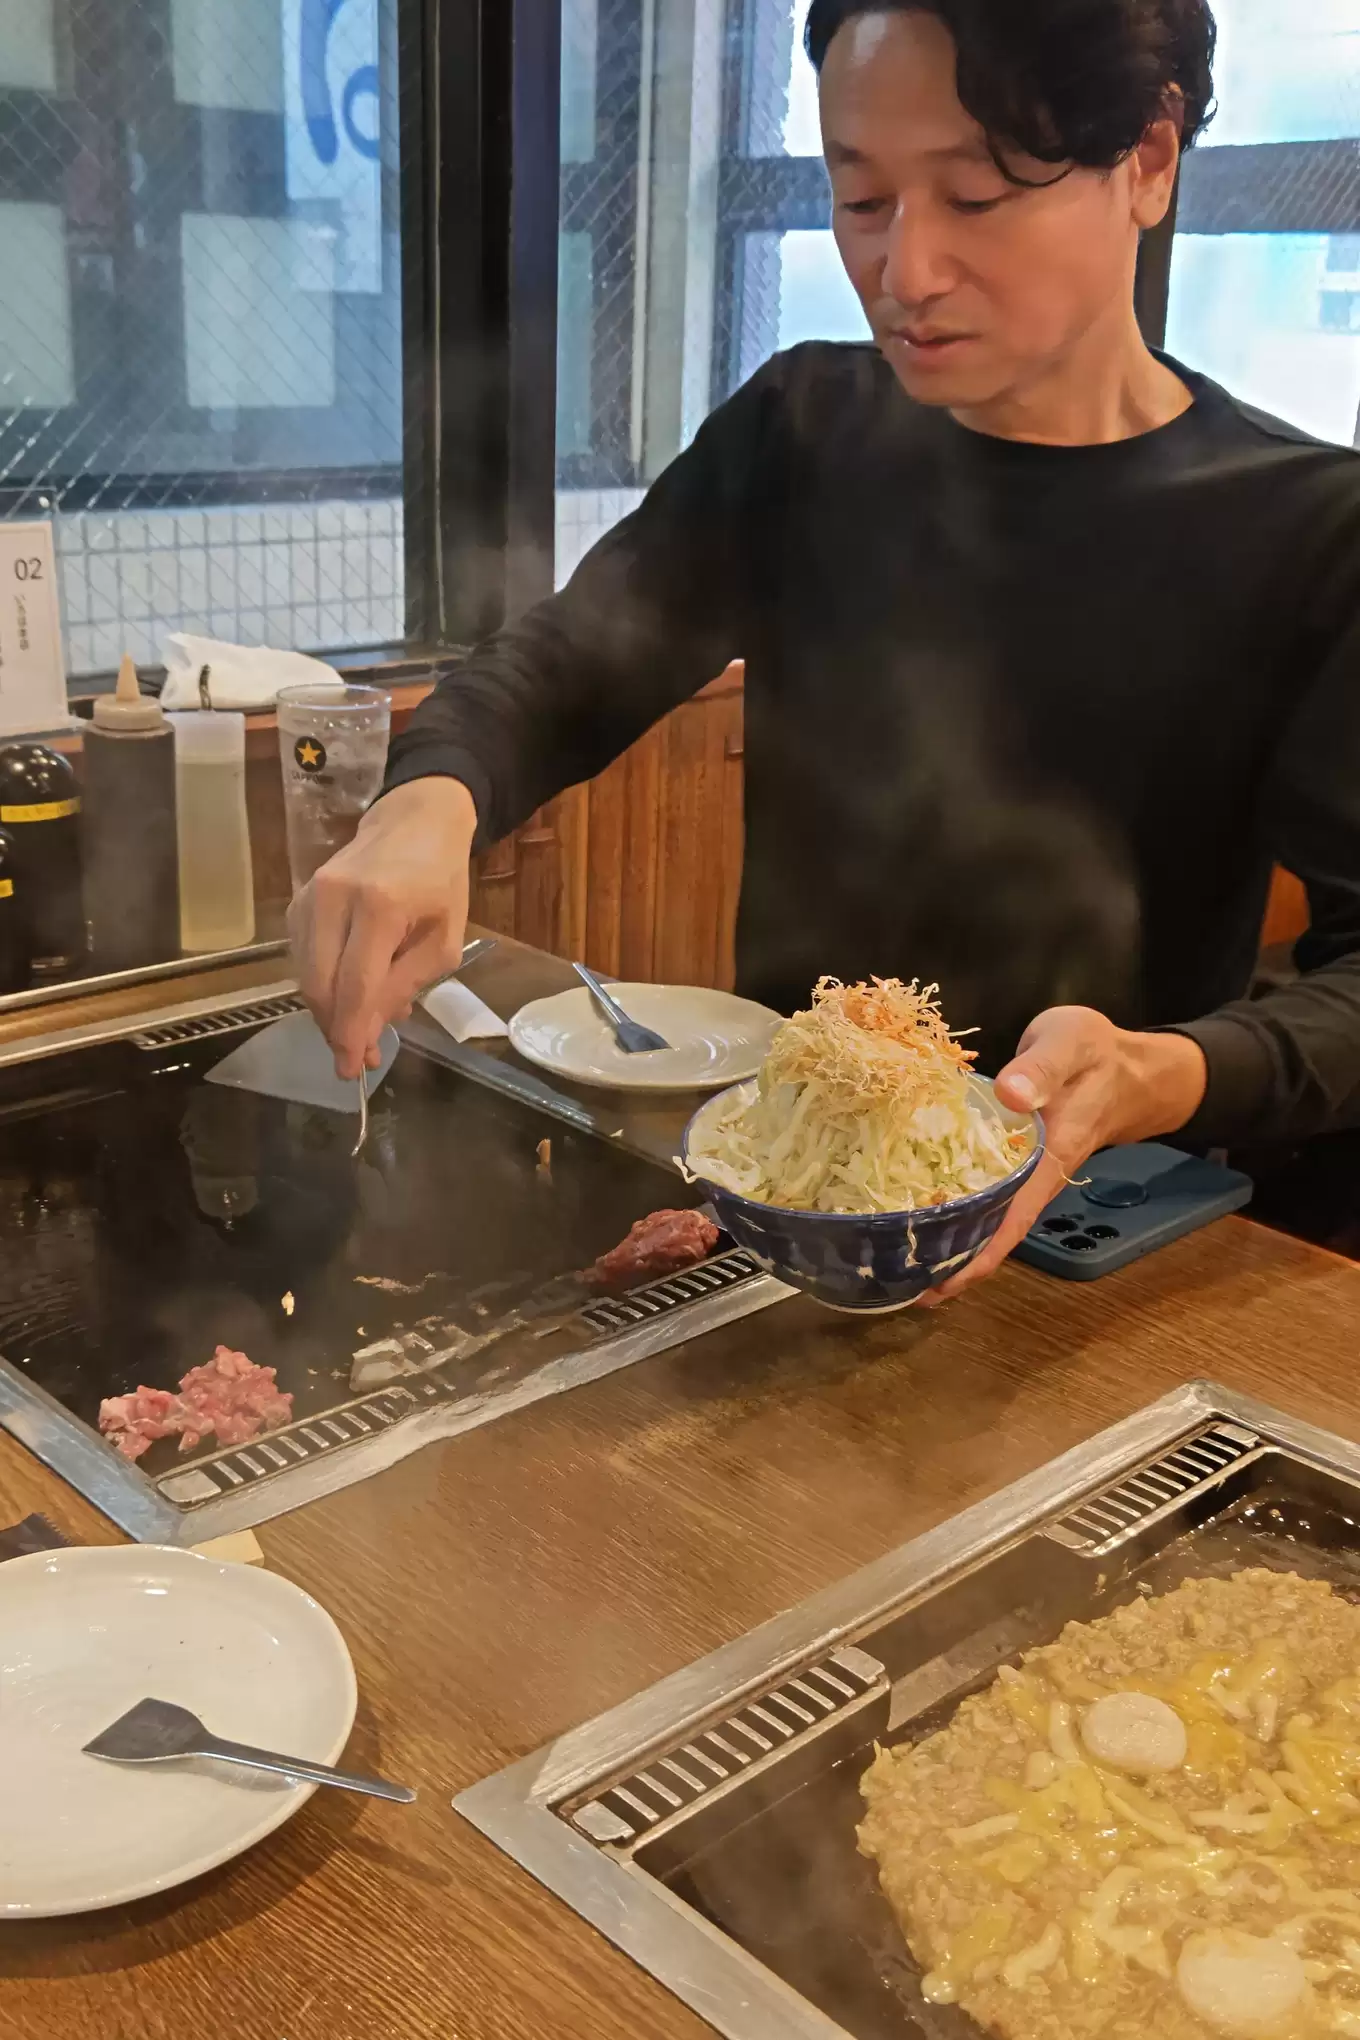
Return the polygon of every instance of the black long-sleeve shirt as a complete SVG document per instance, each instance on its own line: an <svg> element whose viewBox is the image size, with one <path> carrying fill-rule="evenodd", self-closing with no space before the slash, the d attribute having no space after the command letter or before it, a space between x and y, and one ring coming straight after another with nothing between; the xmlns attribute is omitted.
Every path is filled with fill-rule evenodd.
<svg viewBox="0 0 1360 2040"><path fill-rule="evenodd" d="M489 843L569 784L591 777L738 656L746 661L746 862L737 942L740 989L786 1012L803 1003L818 976L900 975L939 983L952 1024L979 1027L982 1068L998 1067L1033 1014L1056 1002L1097 1005L1125 1025L1183 1030L1206 1050L1210 1090L1191 1133L1207 1143L1286 1139L1360 1122L1360 456L1306 439L1181 368L1194 406L1164 428L1118 444L1057 448L990 439L910 400L872 347L812 345L777 358L714 415L633 515L591 552L568 586L451 671L394 748L390 784L446 773L469 787ZM1249 1000L1271 870L1278 861L1305 881L1313 913L1295 981Z"/></svg>

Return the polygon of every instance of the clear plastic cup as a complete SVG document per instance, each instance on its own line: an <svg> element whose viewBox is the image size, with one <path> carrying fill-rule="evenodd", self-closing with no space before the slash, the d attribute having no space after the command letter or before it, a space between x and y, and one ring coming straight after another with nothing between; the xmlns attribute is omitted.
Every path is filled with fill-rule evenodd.
<svg viewBox="0 0 1360 2040"><path fill-rule="evenodd" d="M278 696L278 722L291 878L295 892L307 884L318 869L353 839L364 813L381 792L391 728L390 695L382 688L335 682L287 687Z"/></svg>

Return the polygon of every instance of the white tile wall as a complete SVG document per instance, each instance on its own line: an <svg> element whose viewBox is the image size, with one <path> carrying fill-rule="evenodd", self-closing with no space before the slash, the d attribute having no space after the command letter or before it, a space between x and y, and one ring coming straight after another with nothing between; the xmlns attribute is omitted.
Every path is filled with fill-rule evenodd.
<svg viewBox="0 0 1360 2040"><path fill-rule="evenodd" d="M281 0L180 0L171 0L171 25L175 97L183 104L277 114L284 106ZM0 0L0 22L6 5L23 7L27 0Z"/></svg>
<svg viewBox="0 0 1360 2040"><path fill-rule="evenodd" d="M111 670L129 650L140 663L161 663L165 637L176 630L305 651L401 642L405 635L402 504L376 501L342 504L75 514L59 518L56 531L69 671L75 677Z"/></svg>
<svg viewBox="0 0 1360 2040"><path fill-rule="evenodd" d="M603 491L558 491L556 505L556 580L559 587L565 584L590 549L610 530L641 503L645 492L636 490L607 490Z"/></svg>
<svg viewBox="0 0 1360 2040"><path fill-rule="evenodd" d="M0 295L0 410L62 408L74 399L71 308L65 222L60 207L27 202L0 202L0 276L8 280Z"/></svg>
<svg viewBox="0 0 1360 2040"><path fill-rule="evenodd" d="M53 0L0 0L0 87L54 92L58 84L53 27Z"/></svg>
<svg viewBox="0 0 1360 2040"><path fill-rule="evenodd" d="M306 651L400 642L404 637L404 508L398 500L322 504L75 514L60 517L56 532L69 670L74 678L110 671L129 650L140 663L161 663L166 635L177 630ZM562 586L591 546L642 501L642 491L560 491L557 500L557 581Z"/></svg>
<svg viewBox="0 0 1360 2040"><path fill-rule="evenodd" d="M336 401L334 310L334 233L299 220L185 213L181 224L186 363L189 403L196 408L227 410L250 407L331 407Z"/></svg>

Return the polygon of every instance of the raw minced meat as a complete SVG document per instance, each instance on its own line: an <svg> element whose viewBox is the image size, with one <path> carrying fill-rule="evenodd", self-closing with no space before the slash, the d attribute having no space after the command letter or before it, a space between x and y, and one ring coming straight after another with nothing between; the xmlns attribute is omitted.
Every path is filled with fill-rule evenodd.
<svg viewBox="0 0 1360 2040"><path fill-rule="evenodd" d="M221 1446L241 1445L292 1420L293 1396L277 1388L275 1369L258 1366L244 1354L219 1346L211 1362L188 1371L175 1392L141 1386L130 1394L105 1400L100 1406L99 1429L125 1457L136 1462L157 1440L178 1435L180 1452L192 1451L215 1433Z"/></svg>
<svg viewBox="0 0 1360 2040"><path fill-rule="evenodd" d="M277 1429L292 1418L293 1396L277 1389L275 1369L257 1366L244 1355L219 1346L212 1362L187 1372L180 1385L182 1397L197 1419L198 1436L187 1430L180 1449L193 1449L201 1438L215 1432L222 1446L246 1443L264 1431Z"/></svg>
<svg viewBox="0 0 1360 2040"><path fill-rule="evenodd" d="M129 1394L104 1400L100 1407L99 1429L125 1457L134 1461L142 1457L156 1440L183 1434L186 1410L182 1399L177 1393L143 1386Z"/></svg>
<svg viewBox="0 0 1360 2040"><path fill-rule="evenodd" d="M660 1210L637 1222L623 1242L596 1262L587 1273L587 1280L596 1288L619 1289L634 1286L697 1266L711 1255L721 1239L718 1227L699 1210Z"/></svg>

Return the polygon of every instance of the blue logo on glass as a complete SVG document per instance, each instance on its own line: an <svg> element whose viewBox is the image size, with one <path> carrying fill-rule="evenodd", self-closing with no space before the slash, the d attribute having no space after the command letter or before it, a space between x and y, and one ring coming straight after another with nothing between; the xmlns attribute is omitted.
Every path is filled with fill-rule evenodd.
<svg viewBox="0 0 1360 2040"><path fill-rule="evenodd" d="M348 78L341 94L339 125L332 97L327 62L332 29L346 0L299 0L300 58L300 87L306 127L317 158L324 167L336 163L340 149L340 126L356 153L376 162L380 157L380 142L375 128L380 85L377 67L371 63L360 66ZM369 134L358 124L359 101L371 98L375 132Z"/></svg>

